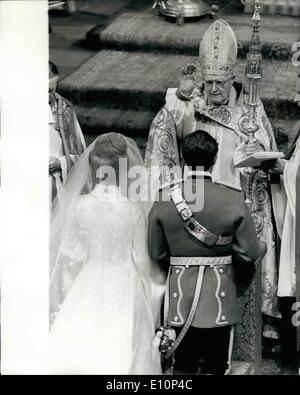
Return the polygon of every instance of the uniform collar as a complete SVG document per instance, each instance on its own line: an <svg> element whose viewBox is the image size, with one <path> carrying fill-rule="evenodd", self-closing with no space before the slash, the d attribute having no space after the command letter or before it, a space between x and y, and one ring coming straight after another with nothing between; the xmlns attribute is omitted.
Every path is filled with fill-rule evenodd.
<svg viewBox="0 0 300 395"><path fill-rule="evenodd" d="M207 171L203 171L197 170L198 171L193 171L187 168L185 168L184 171L184 180L186 180L188 178L196 178L196 177L208 179L212 180L212 176L211 173Z"/></svg>

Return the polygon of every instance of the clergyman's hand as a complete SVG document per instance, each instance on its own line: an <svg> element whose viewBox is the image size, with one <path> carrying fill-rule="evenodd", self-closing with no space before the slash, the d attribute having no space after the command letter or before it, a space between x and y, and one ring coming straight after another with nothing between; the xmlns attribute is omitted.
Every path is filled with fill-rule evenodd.
<svg viewBox="0 0 300 395"><path fill-rule="evenodd" d="M277 159L274 165L269 171L270 173L275 174L283 174L284 169L286 162L286 160L282 159Z"/></svg>
<svg viewBox="0 0 300 395"><path fill-rule="evenodd" d="M181 93L187 96L191 95L196 86L195 79L196 65L193 63L186 64L188 65L182 67L181 73L180 84L179 88Z"/></svg>
<svg viewBox="0 0 300 395"><path fill-rule="evenodd" d="M55 157L50 157L49 162L49 173L51 174L55 172L56 171L60 171L61 169L61 164L59 159Z"/></svg>
<svg viewBox="0 0 300 395"><path fill-rule="evenodd" d="M245 151L248 156L249 156L256 152L260 151L260 147L257 139L253 138L253 139L248 141L245 146Z"/></svg>

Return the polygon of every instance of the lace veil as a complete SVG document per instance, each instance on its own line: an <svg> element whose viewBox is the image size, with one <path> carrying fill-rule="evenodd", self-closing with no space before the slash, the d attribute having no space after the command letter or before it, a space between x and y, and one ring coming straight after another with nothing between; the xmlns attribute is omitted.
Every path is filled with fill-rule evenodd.
<svg viewBox="0 0 300 395"><path fill-rule="evenodd" d="M100 136L87 148L73 167L68 177L59 201L54 202L51 224L50 237L50 324L55 320L55 316L61 305L67 293L75 279L80 272L82 267L87 260L86 249L81 247L80 242L76 245L70 245L69 241L73 238L73 234L75 230L75 217L76 207L80 197L91 192L93 188L91 171L89 163L89 157L96 144L97 144L113 134L109 133ZM135 196L132 200L129 189L132 184L129 180L128 185L128 200L130 201L131 209L141 212L145 221L139 221L138 225L138 232L144 241L138 248L143 250L143 263L136 268L139 278L143 281L145 292L149 294L149 272L151 277L151 270L154 277L159 275L149 260L147 252L147 223L146 219L151 203L144 197L138 200ZM127 146L125 159L127 159L128 171L138 165L145 170L141 154L135 142L131 139L122 135L126 142ZM147 174L144 172L140 178L143 188L147 189Z"/></svg>

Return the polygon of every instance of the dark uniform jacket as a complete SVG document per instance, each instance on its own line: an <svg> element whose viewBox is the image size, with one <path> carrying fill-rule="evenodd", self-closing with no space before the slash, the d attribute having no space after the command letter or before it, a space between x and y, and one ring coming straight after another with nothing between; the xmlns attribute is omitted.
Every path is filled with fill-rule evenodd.
<svg viewBox="0 0 300 395"><path fill-rule="evenodd" d="M149 229L148 238L149 252L152 260L169 271L169 306L168 319L172 326L183 326L187 318L192 304L199 267L192 264L185 265L170 265L170 257L226 257L234 255L239 265L253 263L263 254L263 249L258 240L254 224L244 201L243 193L212 182L210 177L204 177L204 205L202 210L198 212L193 212L195 219L203 226L216 235L228 236L233 234L233 241L226 245L216 245L209 247L197 239L186 230L182 219L170 198L166 201L162 201L162 191L159 200L154 203L149 216ZM235 324L239 320L237 301L235 272L232 264L205 266L200 297L192 324L193 327L204 328L218 327ZM192 203L184 196L187 204ZM184 191L184 183L181 187ZM195 179L191 182L195 183Z"/></svg>

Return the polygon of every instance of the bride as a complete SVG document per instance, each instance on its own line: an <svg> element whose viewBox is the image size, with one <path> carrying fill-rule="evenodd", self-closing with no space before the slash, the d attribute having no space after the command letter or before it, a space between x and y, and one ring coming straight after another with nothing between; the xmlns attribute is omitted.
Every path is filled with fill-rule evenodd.
<svg viewBox="0 0 300 395"><path fill-rule="evenodd" d="M101 136L86 150L70 174L65 190L63 201L55 208L51 225L50 268L50 373L62 374L161 374L159 352L152 347L154 335L157 306L153 306L151 299L155 277L159 276L150 262L147 252L147 235L146 212L141 202L131 200L120 186L119 160L127 159L126 173L132 166L144 165L138 148L134 141L116 133L110 133ZM116 177L106 177L110 169L114 170ZM87 191L88 179L93 185L91 192Z"/></svg>

